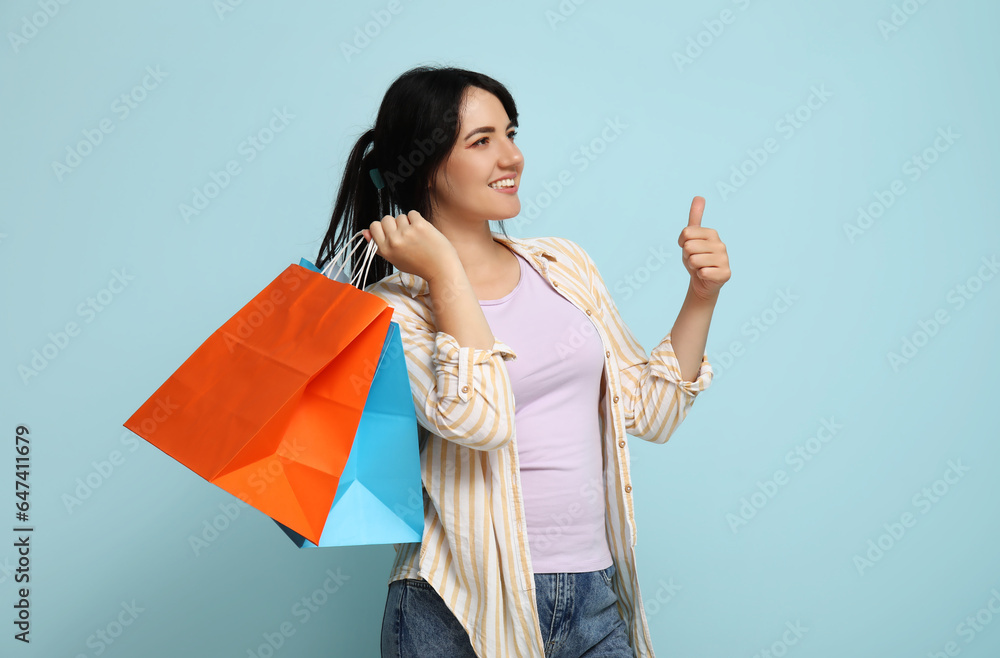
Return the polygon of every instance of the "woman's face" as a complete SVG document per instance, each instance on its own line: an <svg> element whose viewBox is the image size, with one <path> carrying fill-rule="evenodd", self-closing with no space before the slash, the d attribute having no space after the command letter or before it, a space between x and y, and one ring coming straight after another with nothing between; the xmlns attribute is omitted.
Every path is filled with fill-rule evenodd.
<svg viewBox="0 0 1000 658"><path fill-rule="evenodd" d="M495 95L476 87L468 87L466 91L459 121L459 136L449 155L433 180L432 190L433 204L433 219L436 223L499 220L514 217L521 211L517 193L524 164L522 154L513 141L515 131L503 106ZM513 187L491 187L490 183L502 179L513 179Z"/></svg>

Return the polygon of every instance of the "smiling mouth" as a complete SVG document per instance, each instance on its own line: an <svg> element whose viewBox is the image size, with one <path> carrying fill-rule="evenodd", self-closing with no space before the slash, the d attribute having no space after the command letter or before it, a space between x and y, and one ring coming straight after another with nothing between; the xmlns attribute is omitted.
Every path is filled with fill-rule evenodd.
<svg viewBox="0 0 1000 658"><path fill-rule="evenodd" d="M517 188L516 179L512 177L510 178L503 179L487 185L492 189L499 190L512 189Z"/></svg>

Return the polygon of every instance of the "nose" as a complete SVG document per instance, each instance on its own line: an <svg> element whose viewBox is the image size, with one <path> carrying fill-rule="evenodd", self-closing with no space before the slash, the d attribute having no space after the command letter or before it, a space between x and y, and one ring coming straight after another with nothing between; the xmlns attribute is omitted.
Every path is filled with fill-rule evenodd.
<svg viewBox="0 0 1000 658"><path fill-rule="evenodd" d="M500 161L501 166L512 166L520 164L523 162L523 156L517 145L515 143L508 140L501 154Z"/></svg>

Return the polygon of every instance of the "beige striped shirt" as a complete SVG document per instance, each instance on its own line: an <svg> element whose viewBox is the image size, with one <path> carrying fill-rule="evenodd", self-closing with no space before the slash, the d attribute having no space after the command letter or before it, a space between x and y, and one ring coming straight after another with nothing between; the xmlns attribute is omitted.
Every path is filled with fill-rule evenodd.
<svg viewBox="0 0 1000 658"><path fill-rule="evenodd" d="M389 582L404 578L422 578L432 585L467 631L478 657L544 657L521 490L515 428L515 403L505 362L517 354L497 336L491 350L460 346L452 335L435 330L427 281L409 273L396 272L365 288L394 307L393 320L399 324L421 438L421 464L425 526L422 542L398 544ZM648 357L623 320L592 259L575 241L556 237L517 239L493 233L494 239L523 257L564 297L588 315L606 350L599 414L604 456L604 489L607 537L616 568L613 585L636 657L654 657L641 597L634 552L636 533L627 434L655 443L665 443L687 414L698 392L708 387L714 374L705 354L696 381L683 381L668 333Z"/></svg>

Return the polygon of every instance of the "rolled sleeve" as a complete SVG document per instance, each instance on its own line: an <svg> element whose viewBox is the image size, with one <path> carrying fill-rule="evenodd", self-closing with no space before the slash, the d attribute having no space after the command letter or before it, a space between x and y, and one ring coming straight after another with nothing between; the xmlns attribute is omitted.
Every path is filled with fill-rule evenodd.
<svg viewBox="0 0 1000 658"><path fill-rule="evenodd" d="M696 381L687 381L682 379L680 366L668 333L648 357L633 333L624 321L594 262L583 249L573 243L598 304L618 370L617 384L620 388L626 431L634 436L653 443L665 443L676 430L694 403L697 393L708 388L714 373L704 354Z"/></svg>
<svg viewBox="0 0 1000 658"><path fill-rule="evenodd" d="M482 390L484 381L483 368L476 367L486 363L497 354L504 360L516 360L516 354L510 346L496 338L492 347L487 349L460 346L454 336L439 330L435 336L435 349L433 361L438 378L438 389L440 400L458 400L465 404Z"/></svg>
<svg viewBox="0 0 1000 658"><path fill-rule="evenodd" d="M475 450L495 450L503 447L513 438L515 430L515 406L509 375L503 363L517 357L509 345L496 339L489 350L460 346L453 335L436 330L431 313L421 299L414 299L392 274L367 290L393 306L393 320L399 325L416 418L419 425L440 438Z"/></svg>
<svg viewBox="0 0 1000 658"><path fill-rule="evenodd" d="M714 373L706 353L703 357L696 379L692 381L682 379L680 365L673 348L669 333L658 346L651 351L649 362L651 370L660 377L676 384L678 388L693 397L710 386Z"/></svg>

